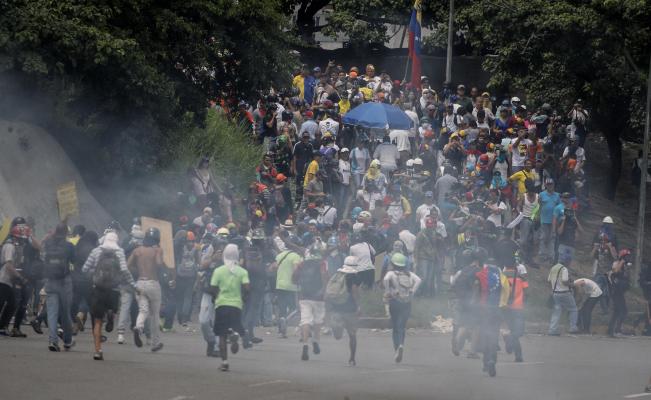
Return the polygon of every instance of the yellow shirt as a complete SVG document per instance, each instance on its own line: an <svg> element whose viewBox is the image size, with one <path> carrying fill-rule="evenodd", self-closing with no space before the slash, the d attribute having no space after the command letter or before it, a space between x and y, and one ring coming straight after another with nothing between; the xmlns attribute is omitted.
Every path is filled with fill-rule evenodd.
<svg viewBox="0 0 651 400"><path fill-rule="evenodd" d="M306 187L311 180L315 177L319 169L319 166L316 160L312 160L308 166L304 179L304 187Z"/></svg>
<svg viewBox="0 0 651 400"><path fill-rule="evenodd" d="M300 99L304 99L304 77L300 74L296 76L295 76L292 83L292 86L298 88L300 93L299 94Z"/></svg>
<svg viewBox="0 0 651 400"><path fill-rule="evenodd" d="M373 97L373 90L367 87L363 87L359 89L362 93L365 101L370 101Z"/></svg>
<svg viewBox="0 0 651 400"><path fill-rule="evenodd" d="M347 99L343 99L339 101L339 111L340 115L343 115L347 113L350 109L350 101Z"/></svg>
<svg viewBox="0 0 651 400"><path fill-rule="evenodd" d="M510 182L517 182L518 186L518 197L520 197L526 193L526 188L525 183L527 179L535 181L536 177L536 172L534 171L527 172L524 170L520 170L511 176L509 179Z"/></svg>

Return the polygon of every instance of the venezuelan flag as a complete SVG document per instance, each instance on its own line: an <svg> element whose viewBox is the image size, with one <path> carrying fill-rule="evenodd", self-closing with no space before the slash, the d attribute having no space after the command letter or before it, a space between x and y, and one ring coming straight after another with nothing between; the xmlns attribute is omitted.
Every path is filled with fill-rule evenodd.
<svg viewBox="0 0 651 400"><path fill-rule="evenodd" d="M422 21L421 0L416 0L413 7L409 27L409 57L412 63L411 72L411 82L413 87L420 88L421 84L420 77L421 79L421 27Z"/></svg>

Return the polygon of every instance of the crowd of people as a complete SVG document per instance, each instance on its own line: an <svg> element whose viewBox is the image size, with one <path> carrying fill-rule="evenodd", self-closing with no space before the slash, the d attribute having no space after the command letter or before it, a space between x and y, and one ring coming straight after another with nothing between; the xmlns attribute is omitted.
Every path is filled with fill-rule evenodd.
<svg viewBox="0 0 651 400"><path fill-rule="evenodd" d="M391 322L394 360L403 361L405 333L413 299L439 297L448 291L454 320L452 352L458 356L469 341L468 358L483 356L483 371L495 377L500 327L505 322L504 349L522 363L523 353L519 338L524 334L528 287L527 268L549 269L551 317L549 335L560 335L560 314L569 311L569 333L590 333L593 308L599 303L605 313L612 308L608 334L619 336L627 313L625 295L631 279L631 252L616 240L613 219L607 215L592 242L593 272L584 278L570 270L580 235L586 236L579 216L590 207L589 186L585 172L589 115L579 100L568 113L558 114L551 105L527 106L516 96L493 105L491 94L459 84L454 92L446 84L439 94L424 75L418 88L392 79L384 72L376 75L374 65L367 65L363 76L356 66L347 70L330 62L325 70L304 68L296 74L291 89L263 96L253 106L241 101L236 110L220 109L250 129L252 138L266 148L239 212L239 201L217 183L206 157L188 175L198 217L181 217L174 227L174 265L164 265L159 230L142 228L137 219L128 233L114 222L101 235L76 225L71 231L64 221L41 241L32 238L30 222L20 217L13 220L9 239L3 244L0 280L0 335L25 337L20 328L29 305L32 329L40 334L43 321L49 328L49 350L71 349L74 335L85 328L85 314L90 313L96 360L102 360L103 329L111 333L117 315L117 343L124 344L129 329L138 348L146 341L154 352L163 349L160 333L174 330L174 322L188 330L196 307L207 356L222 358L222 370L229 370L228 353L238 353L240 340L245 349L263 342L255 333L258 326L276 326L280 337L287 338L289 326L296 320L300 329L302 361L321 353L320 336L325 331L340 339L346 331L350 350L349 363L355 366L360 297L381 291ZM342 115L365 102L386 102L401 108L413 123L410 129L371 129L343 124ZM585 299L579 311L575 298L580 291ZM15 329L6 331L13 316Z"/></svg>

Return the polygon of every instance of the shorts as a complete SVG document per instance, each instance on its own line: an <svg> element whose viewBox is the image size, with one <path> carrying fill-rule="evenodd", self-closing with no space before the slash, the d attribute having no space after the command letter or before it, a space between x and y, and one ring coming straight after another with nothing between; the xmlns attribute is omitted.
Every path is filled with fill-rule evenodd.
<svg viewBox="0 0 651 400"><path fill-rule="evenodd" d="M309 325L311 326L316 325L323 325L325 318L325 301L305 300L299 300L300 312L300 326Z"/></svg>
<svg viewBox="0 0 651 400"><path fill-rule="evenodd" d="M216 336L224 336L230 334L231 330L240 334L240 336L244 336L245 332L242 323L242 310L239 308L231 306L220 306L216 308L215 313L213 330Z"/></svg>
<svg viewBox="0 0 651 400"><path fill-rule="evenodd" d="M372 288L374 284L375 278L375 270L373 269L367 269L369 270L364 270L357 273L359 279L360 285L361 285L367 288Z"/></svg>
<svg viewBox="0 0 651 400"><path fill-rule="evenodd" d="M109 310L118 311L119 297L119 292L111 289L101 289L93 287L91 291L90 302L90 312L93 319L103 319Z"/></svg>

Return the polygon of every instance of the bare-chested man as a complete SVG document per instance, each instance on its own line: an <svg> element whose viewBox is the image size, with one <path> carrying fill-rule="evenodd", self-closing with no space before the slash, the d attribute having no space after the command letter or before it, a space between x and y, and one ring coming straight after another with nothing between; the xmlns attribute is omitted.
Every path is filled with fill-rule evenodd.
<svg viewBox="0 0 651 400"><path fill-rule="evenodd" d="M138 280L136 284L138 291L137 299L139 310L134 331L134 342L137 347L142 347L143 343L141 337L144 331L146 318L151 318L151 351L154 352L161 350L163 345L160 341L160 325L161 291L159 280L158 269L164 266L163 257L163 250L159 247L160 239L160 233L158 229L154 228L149 228L145 234L143 245L134 250L128 260L128 268L132 271L137 270ZM174 274L172 271L172 280L169 285L174 285Z"/></svg>

